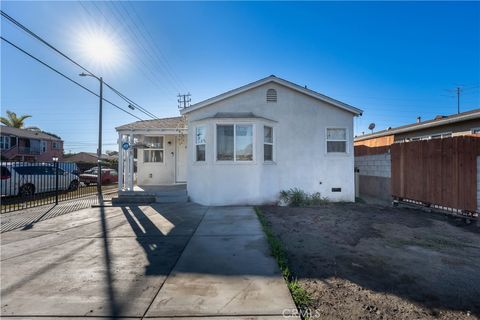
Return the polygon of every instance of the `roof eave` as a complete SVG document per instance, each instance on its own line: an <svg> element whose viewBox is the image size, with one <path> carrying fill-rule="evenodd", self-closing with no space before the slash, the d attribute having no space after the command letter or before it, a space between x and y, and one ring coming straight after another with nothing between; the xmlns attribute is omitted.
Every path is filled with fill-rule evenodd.
<svg viewBox="0 0 480 320"><path fill-rule="evenodd" d="M182 131L188 131L188 128L124 128L119 127L115 128L117 132L121 133L140 132L170 132L177 131L175 132Z"/></svg>
<svg viewBox="0 0 480 320"><path fill-rule="evenodd" d="M436 121L421 123L417 125L412 126L405 128L392 129L390 130L366 135L355 138L354 141L362 141L374 138L377 138L385 136L404 133L409 132L417 131L430 128L454 123L464 121L473 120L480 117L480 111L479 113L475 113L459 116L458 117L441 119Z"/></svg>
<svg viewBox="0 0 480 320"><path fill-rule="evenodd" d="M270 82L273 82L287 87L293 90L298 91L318 100L325 102L344 110L352 113L355 115L362 115L363 110L349 105L314 91L302 87L286 80L273 76L268 77L251 83L238 88L200 102L193 105L180 111L181 114L184 115L228 98L234 96Z"/></svg>

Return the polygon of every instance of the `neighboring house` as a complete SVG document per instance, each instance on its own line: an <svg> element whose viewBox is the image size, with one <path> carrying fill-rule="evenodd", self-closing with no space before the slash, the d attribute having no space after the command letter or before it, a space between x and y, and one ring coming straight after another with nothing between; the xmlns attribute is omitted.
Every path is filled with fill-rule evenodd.
<svg viewBox="0 0 480 320"><path fill-rule="evenodd" d="M274 76L265 78L188 107L180 112L187 117L188 125L173 124L178 118L139 122L117 128L120 145L126 142L143 149L138 158L138 183L159 184L176 182L186 180L188 193L192 201L206 205L225 205L274 203L279 199L279 191L297 187L309 193L318 192L334 201L354 201L353 117L362 114L361 110L313 91ZM133 150L119 153L120 175L125 171L127 186L131 186L132 176ZM172 125L164 125L162 121L171 121ZM183 134L188 126L188 135Z"/></svg>
<svg viewBox="0 0 480 320"><path fill-rule="evenodd" d="M5 126L1 125L0 128L0 144L2 159L17 161L26 161L30 162L41 161L52 161L52 157L58 157L61 161L63 154L63 141L58 137L38 130L22 129Z"/></svg>
<svg viewBox="0 0 480 320"><path fill-rule="evenodd" d="M83 170L89 169L97 165L97 155L96 153L86 152L80 152L70 156L65 156L65 162L69 162L76 163L82 172ZM107 161L111 161L117 159L117 156L111 156L104 154L102 154L101 159Z"/></svg>
<svg viewBox="0 0 480 320"><path fill-rule="evenodd" d="M375 154L383 153L388 150L388 146L394 143L420 140L444 138L448 137L457 136L480 133L480 108L466 112L445 116L438 116L431 120L423 121L418 117L416 123L406 125L356 137L354 142L356 155Z"/></svg>
<svg viewBox="0 0 480 320"><path fill-rule="evenodd" d="M480 134L480 109L477 109L465 112L448 116L438 116L431 120L423 121L420 119L415 123L360 136L355 138L355 166L359 176L358 182L360 196L369 196L385 200L391 200L392 192L392 183L391 150L390 146L395 143L434 139L438 139L475 134ZM422 157L419 153L418 160Z"/></svg>

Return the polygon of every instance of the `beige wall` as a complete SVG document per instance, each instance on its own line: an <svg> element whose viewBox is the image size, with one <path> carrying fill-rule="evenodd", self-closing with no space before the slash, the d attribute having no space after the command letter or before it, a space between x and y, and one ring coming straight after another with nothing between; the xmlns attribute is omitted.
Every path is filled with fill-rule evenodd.
<svg viewBox="0 0 480 320"><path fill-rule="evenodd" d="M176 135L164 135L164 163L144 162L144 149L138 149L137 160L138 158L137 169L137 185L156 185L175 184L175 154L176 150L175 146L176 142Z"/></svg>

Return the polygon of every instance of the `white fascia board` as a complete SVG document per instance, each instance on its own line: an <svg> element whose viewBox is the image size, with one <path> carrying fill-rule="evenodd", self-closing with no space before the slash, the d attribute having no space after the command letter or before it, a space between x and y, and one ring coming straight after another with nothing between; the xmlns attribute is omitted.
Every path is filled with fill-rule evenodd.
<svg viewBox="0 0 480 320"><path fill-rule="evenodd" d="M198 103L191 106L180 111L181 115L187 114L193 111L210 105L236 95L260 86L270 82L276 83L302 93L316 99L327 103L352 113L357 116L363 114L362 110L349 105L329 97L308 89L302 87L286 80L272 76L268 77L235 89Z"/></svg>
<svg viewBox="0 0 480 320"><path fill-rule="evenodd" d="M150 128L148 129L124 129L116 130L120 133L127 134L149 134L170 135L176 135L185 133L189 132L187 128L178 129L160 128L158 129L154 128Z"/></svg>

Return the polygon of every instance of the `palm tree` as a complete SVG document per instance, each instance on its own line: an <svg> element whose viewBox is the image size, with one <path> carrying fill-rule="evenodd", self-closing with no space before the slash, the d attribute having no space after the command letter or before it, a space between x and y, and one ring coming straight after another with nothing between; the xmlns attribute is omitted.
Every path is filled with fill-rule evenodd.
<svg viewBox="0 0 480 320"><path fill-rule="evenodd" d="M24 126L24 121L28 118L33 117L30 115L23 115L18 117L15 112L7 111L6 110L7 118L3 117L0 117L0 122L5 125L10 127L19 128L23 128Z"/></svg>

